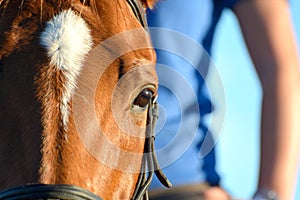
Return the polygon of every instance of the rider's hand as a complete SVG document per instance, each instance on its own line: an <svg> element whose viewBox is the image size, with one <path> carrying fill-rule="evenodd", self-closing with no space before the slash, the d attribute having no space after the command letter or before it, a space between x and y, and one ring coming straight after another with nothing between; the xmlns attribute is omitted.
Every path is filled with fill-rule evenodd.
<svg viewBox="0 0 300 200"><path fill-rule="evenodd" d="M227 193L226 192L226 191L219 187L211 187L207 188L204 192L203 196L205 200L230 200L231 198L229 194Z"/></svg>

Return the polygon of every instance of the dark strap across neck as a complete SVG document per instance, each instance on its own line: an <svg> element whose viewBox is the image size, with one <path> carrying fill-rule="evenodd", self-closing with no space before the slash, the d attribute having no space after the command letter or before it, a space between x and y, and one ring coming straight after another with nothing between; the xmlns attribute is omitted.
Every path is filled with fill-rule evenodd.
<svg viewBox="0 0 300 200"><path fill-rule="evenodd" d="M101 200L101 198L100 198L94 194L80 187L71 185L50 185L38 184L34 184L32 185L27 185L19 187L6 190L2 192L0 192L0 199L3 200L36 200L34 199L43 200L54 200L52 199L59 200L71 200L69 199L76 200Z"/></svg>

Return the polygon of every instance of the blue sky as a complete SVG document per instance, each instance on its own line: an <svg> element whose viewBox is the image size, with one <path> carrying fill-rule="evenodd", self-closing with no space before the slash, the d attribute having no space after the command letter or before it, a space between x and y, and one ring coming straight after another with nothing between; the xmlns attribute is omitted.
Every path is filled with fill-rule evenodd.
<svg viewBox="0 0 300 200"><path fill-rule="evenodd" d="M261 89L250 59L247 52L235 17L230 11L225 12L219 25L213 49L213 58L216 68L222 79L225 92L225 118L221 135L217 143L218 159L218 168L223 178L222 185L235 196L241 198L249 198L254 191L257 182L259 146L258 146L261 100ZM300 0L290 0L292 15L300 48ZM296 199L300 199L300 180L297 189ZM209 78L213 79L215 73L211 73Z"/></svg>

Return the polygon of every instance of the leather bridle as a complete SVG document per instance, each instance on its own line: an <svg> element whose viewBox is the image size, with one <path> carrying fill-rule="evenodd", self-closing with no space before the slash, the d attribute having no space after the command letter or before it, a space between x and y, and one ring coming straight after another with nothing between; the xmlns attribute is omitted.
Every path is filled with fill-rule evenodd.
<svg viewBox="0 0 300 200"><path fill-rule="evenodd" d="M132 200L149 199L148 194L148 189L151 183L154 173L159 180L164 186L169 188L173 186L164 174L161 169L157 160L154 146L156 122L159 116L158 107L155 97L149 102L148 109L148 119L147 117L148 124L146 130L146 138L144 151L143 164L139 177L134 194L133 195ZM148 31L148 27L144 7L140 0L127 0L127 1L131 8L134 14L144 28ZM146 171L148 169L148 177Z"/></svg>
<svg viewBox="0 0 300 200"><path fill-rule="evenodd" d="M35 199L44 200L50 199L71 200L100 200L102 199L92 193L91 192L79 187L71 185L56 185L36 184L32 184L6 190L0 193L0 199L3 200L31 200Z"/></svg>
<svg viewBox="0 0 300 200"><path fill-rule="evenodd" d="M145 12L144 7L141 2L140 0L127 0L127 2L130 6L134 14L137 19L146 30L148 26L147 23L146 16Z"/></svg>
<svg viewBox="0 0 300 200"><path fill-rule="evenodd" d="M141 170L135 190L133 195L132 200L136 200L149 199L148 194L148 189L152 180L154 173L162 184L169 188L173 186L160 169L159 164L157 160L154 148L155 132L156 122L158 118L158 108L156 98L150 100L148 107L148 111L146 133L146 138L144 150L144 155L142 161L142 165ZM38 184L32 184L10 189L0 192L0 200L22 200L43 199L41 200L48 199L73 200L100 200L102 199L89 191L79 187L71 185L60 185ZM127 0L134 14L144 28L147 29L147 21L146 21L144 8L140 0ZM1 78L1 65L0 67L0 80Z"/></svg>
<svg viewBox="0 0 300 200"><path fill-rule="evenodd" d="M134 194L132 198L132 200L148 199L148 189L152 180L153 176L153 174L155 174L159 180L164 186L169 188L173 186L172 185L162 171L159 165L156 155L154 146L156 122L159 116L158 107L156 100L157 99L154 99L149 102L148 109L148 124L146 128L146 138L144 151L143 164L139 177ZM147 171L148 169L148 177L147 174L146 169Z"/></svg>

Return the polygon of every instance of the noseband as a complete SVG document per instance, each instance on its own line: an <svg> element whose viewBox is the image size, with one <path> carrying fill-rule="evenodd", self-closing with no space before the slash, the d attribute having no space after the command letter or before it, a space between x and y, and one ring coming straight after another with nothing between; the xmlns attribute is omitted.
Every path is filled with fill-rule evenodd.
<svg viewBox="0 0 300 200"><path fill-rule="evenodd" d="M79 187L71 185L52 185L38 184L34 184L32 185L28 185L11 189L5 191L1 193L0 194L0 199L3 200L32 200L34 199L45 200L49 199L54 200L89 200L101 200L99 197L92 193L91 192Z"/></svg>
<svg viewBox="0 0 300 200"><path fill-rule="evenodd" d="M147 120L148 124L146 128L146 137L142 167L135 190L133 195L132 200L136 200L149 199L148 194L148 189L151 183L154 173L162 184L168 188L172 187L172 185L160 168L155 152L154 147L155 133L156 122L158 118L158 107L155 98L149 102L148 107L148 113ZM34 199L45 200L49 199L72 200L102 200L98 196L80 187L75 186L71 185L60 185L32 184L10 189L0 192L0 200L30 200ZM147 29L147 22L145 16L144 8L140 0L127 0L134 14L144 28ZM0 80L2 75L2 70L1 59L0 62Z"/></svg>

